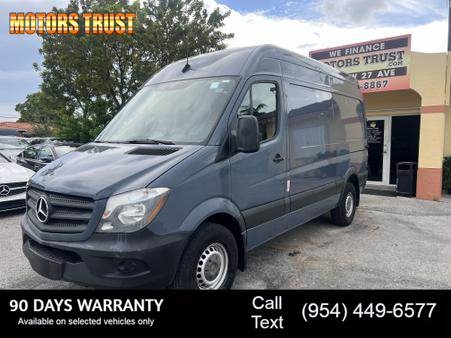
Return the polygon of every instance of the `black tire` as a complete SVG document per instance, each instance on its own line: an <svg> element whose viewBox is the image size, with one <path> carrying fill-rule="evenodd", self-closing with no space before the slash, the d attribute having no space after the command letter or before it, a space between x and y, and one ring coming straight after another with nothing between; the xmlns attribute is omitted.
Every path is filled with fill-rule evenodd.
<svg viewBox="0 0 451 338"><path fill-rule="evenodd" d="M343 193L337 207L331 211L332 221L335 224L339 226L349 226L353 221L357 205L356 204L356 192L355 188L353 184L349 182L347 182ZM347 210L346 204L349 203L349 198L352 198L352 212L349 212L349 204Z"/></svg>
<svg viewBox="0 0 451 338"><path fill-rule="evenodd" d="M234 236L226 227L213 223L204 223L198 232L194 234L183 255L173 282L169 287L171 289L202 289L202 281L209 281L206 277L206 273L200 274L199 269L206 272L209 270L202 270L207 266L206 259L201 259L207 253L208 257L213 258L217 261L221 257L225 258L225 255L221 255L224 248L227 255L227 264L222 264L222 266L228 265L224 275L219 268L219 275L224 276L219 278L215 289L229 289L232 287L235 277L238 264L238 247ZM219 249L216 253L214 251Z"/></svg>

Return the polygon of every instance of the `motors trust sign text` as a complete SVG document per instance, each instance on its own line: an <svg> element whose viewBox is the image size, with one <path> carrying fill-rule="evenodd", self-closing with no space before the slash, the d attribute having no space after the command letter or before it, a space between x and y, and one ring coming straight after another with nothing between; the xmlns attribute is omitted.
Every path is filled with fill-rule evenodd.
<svg viewBox="0 0 451 338"><path fill-rule="evenodd" d="M357 79L363 92L370 92L394 90L406 89L410 88L409 74L408 69L410 58L411 36L405 35L396 37L364 42L356 44L314 51L310 52L310 57L325 63L344 72L349 73Z"/></svg>
<svg viewBox="0 0 451 338"><path fill-rule="evenodd" d="M41 34L45 32L49 34L75 34L79 32L81 19L84 24L84 32L87 34L113 34L111 33L123 34L127 32L129 34L133 33L133 18L137 15L134 13L82 13L81 16L77 13L56 13L52 12L46 13L35 13L30 12L26 13L10 13L10 34L32 34L36 33Z"/></svg>

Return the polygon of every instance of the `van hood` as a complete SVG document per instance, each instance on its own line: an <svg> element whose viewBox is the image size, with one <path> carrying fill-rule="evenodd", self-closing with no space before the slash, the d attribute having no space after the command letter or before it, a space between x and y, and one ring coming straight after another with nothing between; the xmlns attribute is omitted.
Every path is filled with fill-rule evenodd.
<svg viewBox="0 0 451 338"><path fill-rule="evenodd" d="M30 185L46 191L91 198L95 200L106 198L116 194L146 187L157 178L169 169L199 150L203 146L197 145L139 145L100 143L91 143L85 145L49 164L37 172L30 181Z"/></svg>

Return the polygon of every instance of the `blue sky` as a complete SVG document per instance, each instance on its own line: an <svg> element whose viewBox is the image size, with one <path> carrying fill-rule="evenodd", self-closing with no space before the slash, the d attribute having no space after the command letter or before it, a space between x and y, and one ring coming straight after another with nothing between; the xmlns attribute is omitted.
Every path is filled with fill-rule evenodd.
<svg viewBox="0 0 451 338"><path fill-rule="evenodd" d="M227 20L223 31L235 33L235 38L227 43L231 47L235 47L268 43L279 45L305 55L311 50L409 33L413 33L413 50L428 52L445 51L446 41L447 0L203 0L209 9L219 6L223 9L233 11ZM32 63L41 61L38 49L41 43L40 38L35 35L9 35L9 12L49 12L53 6L65 7L69 0L0 0L0 8L0 50L0 121L17 119L18 115L14 110L16 104L24 101L26 95L37 91L40 80L39 74L33 70Z"/></svg>
<svg viewBox="0 0 451 338"><path fill-rule="evenodd" d="M259 12L266 15L282 17L293 17L306 19L310 19L318 16L319 12L315 7L316 1L306 0L266 0L262 1L224 0L220 0L219 2L242 13L246 13Z"/></svg>

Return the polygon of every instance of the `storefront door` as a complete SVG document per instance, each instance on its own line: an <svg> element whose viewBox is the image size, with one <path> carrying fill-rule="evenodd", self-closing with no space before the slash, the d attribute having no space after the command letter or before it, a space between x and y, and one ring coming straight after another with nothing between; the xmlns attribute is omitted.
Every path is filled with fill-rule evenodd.
<svg viewBox="0 0 451 338"><path fill-rule="evenodd" d="M369 156L368 161L369 169L368 180L371 183L387 185L390 183L390 157L391 125L391 117L376 117L372 118L368 118L367 125L368 134Z"/></svg>

